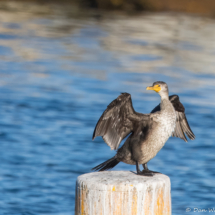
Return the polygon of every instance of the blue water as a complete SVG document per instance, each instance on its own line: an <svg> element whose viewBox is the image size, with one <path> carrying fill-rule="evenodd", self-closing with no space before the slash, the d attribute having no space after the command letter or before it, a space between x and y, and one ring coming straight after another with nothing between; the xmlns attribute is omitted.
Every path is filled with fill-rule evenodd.
<svg viewBox="0 0 215 215"><path fill-rule="evenodd" d="M41 6L30 5L29 12L20 6L17 10L7 10L1 9L4 19L1 20L0 37L0 194L0 215L70 215L74 214L75 188L75 181L79 175L90 172L91 168L115 155L100 137L92 141L92 134L97 121L108 104L122 92L129 92L132 96L134 108L137 112L148 113L159 103L159 97L156 93L145 91L146 87L159 80L167 82L171 94L178 94L186 109L186 114L191 127L196 136L196 140L186 143L180 139L170 138L164 147L155 158L148 163L150 169L164 173L170 177L172 186L172 210L174 215L188 214L185 208L191 208L190 214L194 214L194 208L204 209L213 208L215 200L215 146L214 141L215 117L214 113L215 105L214 87L215 83L215 65L214 61L215 53L214 37L215 33L215 21L198 17L191 17L182 15L160 14L153 14L134 16L130 17L122 14L106 14L99 19L92 13L79 17L65 13L61 6L50 12L48 6L43 6L44 13L39 13ZM121 163L113 170L130 170L135 171L135 167ZM197 28L200 23L205 23Z"/></svg>

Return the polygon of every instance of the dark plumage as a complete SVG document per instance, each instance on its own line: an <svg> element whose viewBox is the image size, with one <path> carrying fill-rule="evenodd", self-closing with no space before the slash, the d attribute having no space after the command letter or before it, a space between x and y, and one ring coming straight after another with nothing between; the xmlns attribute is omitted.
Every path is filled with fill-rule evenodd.
<svg viewBox="0 0 215 215"><path fill-rule="evenodd" d="M102 171L111 169L119 163L120 161L117 160L116 156L113 157L106 161L93 168L93 170L98 171L96 170Z"/></svg>
<svg viewBox="0 0 215 215"><path fill-rule="evenodd" d="M92 169L102 171L110 169L117 165L121 161L130 164L137 165L137 172L144 175L153 173L147 167L147 162L154 157L163 146L167 140L171 135L182 139L187 142L186 134L191 140L196 139L187 121L184 108L177 95L168 96L168 86L163 82L155 82L152 87L148 87L147 89L153 90L159 93L161 97L161 103L153 109L150 114L137 113L134 109L132 104L131 95L127 93L123 93L116 99L110 103L98 121L93 134L93 139L97 136L102 136L104 141L109 145L111 149L117 149L123 139L129 135L123 146L119 149L114 157L95 167ZM139 164L143 164L144 169L141 173L139 169Z"/></svg>
<svg viewBox="0 0 215 215"><path fill-rule="evenodd" d="M117 149L122 140L134 129L135 125L135 121L147 120L149 116L144 114L138 113L134 110L131 99L131 95L127 93L122 93L120 96L109 104L97 123L97 124L94 131L92 139L93 139L98 136L102 136L105 142L109 145L111 149Z"/></svg>

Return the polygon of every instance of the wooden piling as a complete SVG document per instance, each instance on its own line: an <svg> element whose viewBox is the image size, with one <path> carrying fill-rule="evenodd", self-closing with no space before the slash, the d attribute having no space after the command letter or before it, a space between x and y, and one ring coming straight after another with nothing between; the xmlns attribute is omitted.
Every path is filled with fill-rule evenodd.
<svg viewBox="0 0 215 215"><path fill-rule="evenodd" d="M103 172L95 172L82 175L77 178L76 187L76 198L75 215L171 215L171 196L170 191L171 189L170 180L168 176L161 174L155 174L153 177L141 176L129 171L107 171Z"/></svg>

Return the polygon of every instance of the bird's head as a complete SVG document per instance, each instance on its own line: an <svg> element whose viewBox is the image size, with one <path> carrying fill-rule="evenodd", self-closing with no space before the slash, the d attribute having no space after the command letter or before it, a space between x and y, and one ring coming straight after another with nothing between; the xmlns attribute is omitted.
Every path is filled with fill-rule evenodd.
<svg viewBox="0 0 215 215"><path fill-rule="evenodd" d="M156 81L158 82L154 82L152 86L146 88L146 90L154 90L156 92L162 97L166 95L168 96L168 87L166 83L161 81Z"/></svg>

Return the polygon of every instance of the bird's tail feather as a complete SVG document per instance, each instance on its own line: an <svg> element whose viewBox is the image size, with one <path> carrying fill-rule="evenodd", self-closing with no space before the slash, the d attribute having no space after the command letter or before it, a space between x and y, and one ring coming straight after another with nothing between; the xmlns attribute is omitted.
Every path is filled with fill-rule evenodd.
<svg viewBox="0 0 215 215"><path fill-rule="evenodd" d="M117 165L120 161L117 160L116 156L113 157L106 161L93 168L92 169L92 170L97 171L103 171L111 169Z"/></svg>

